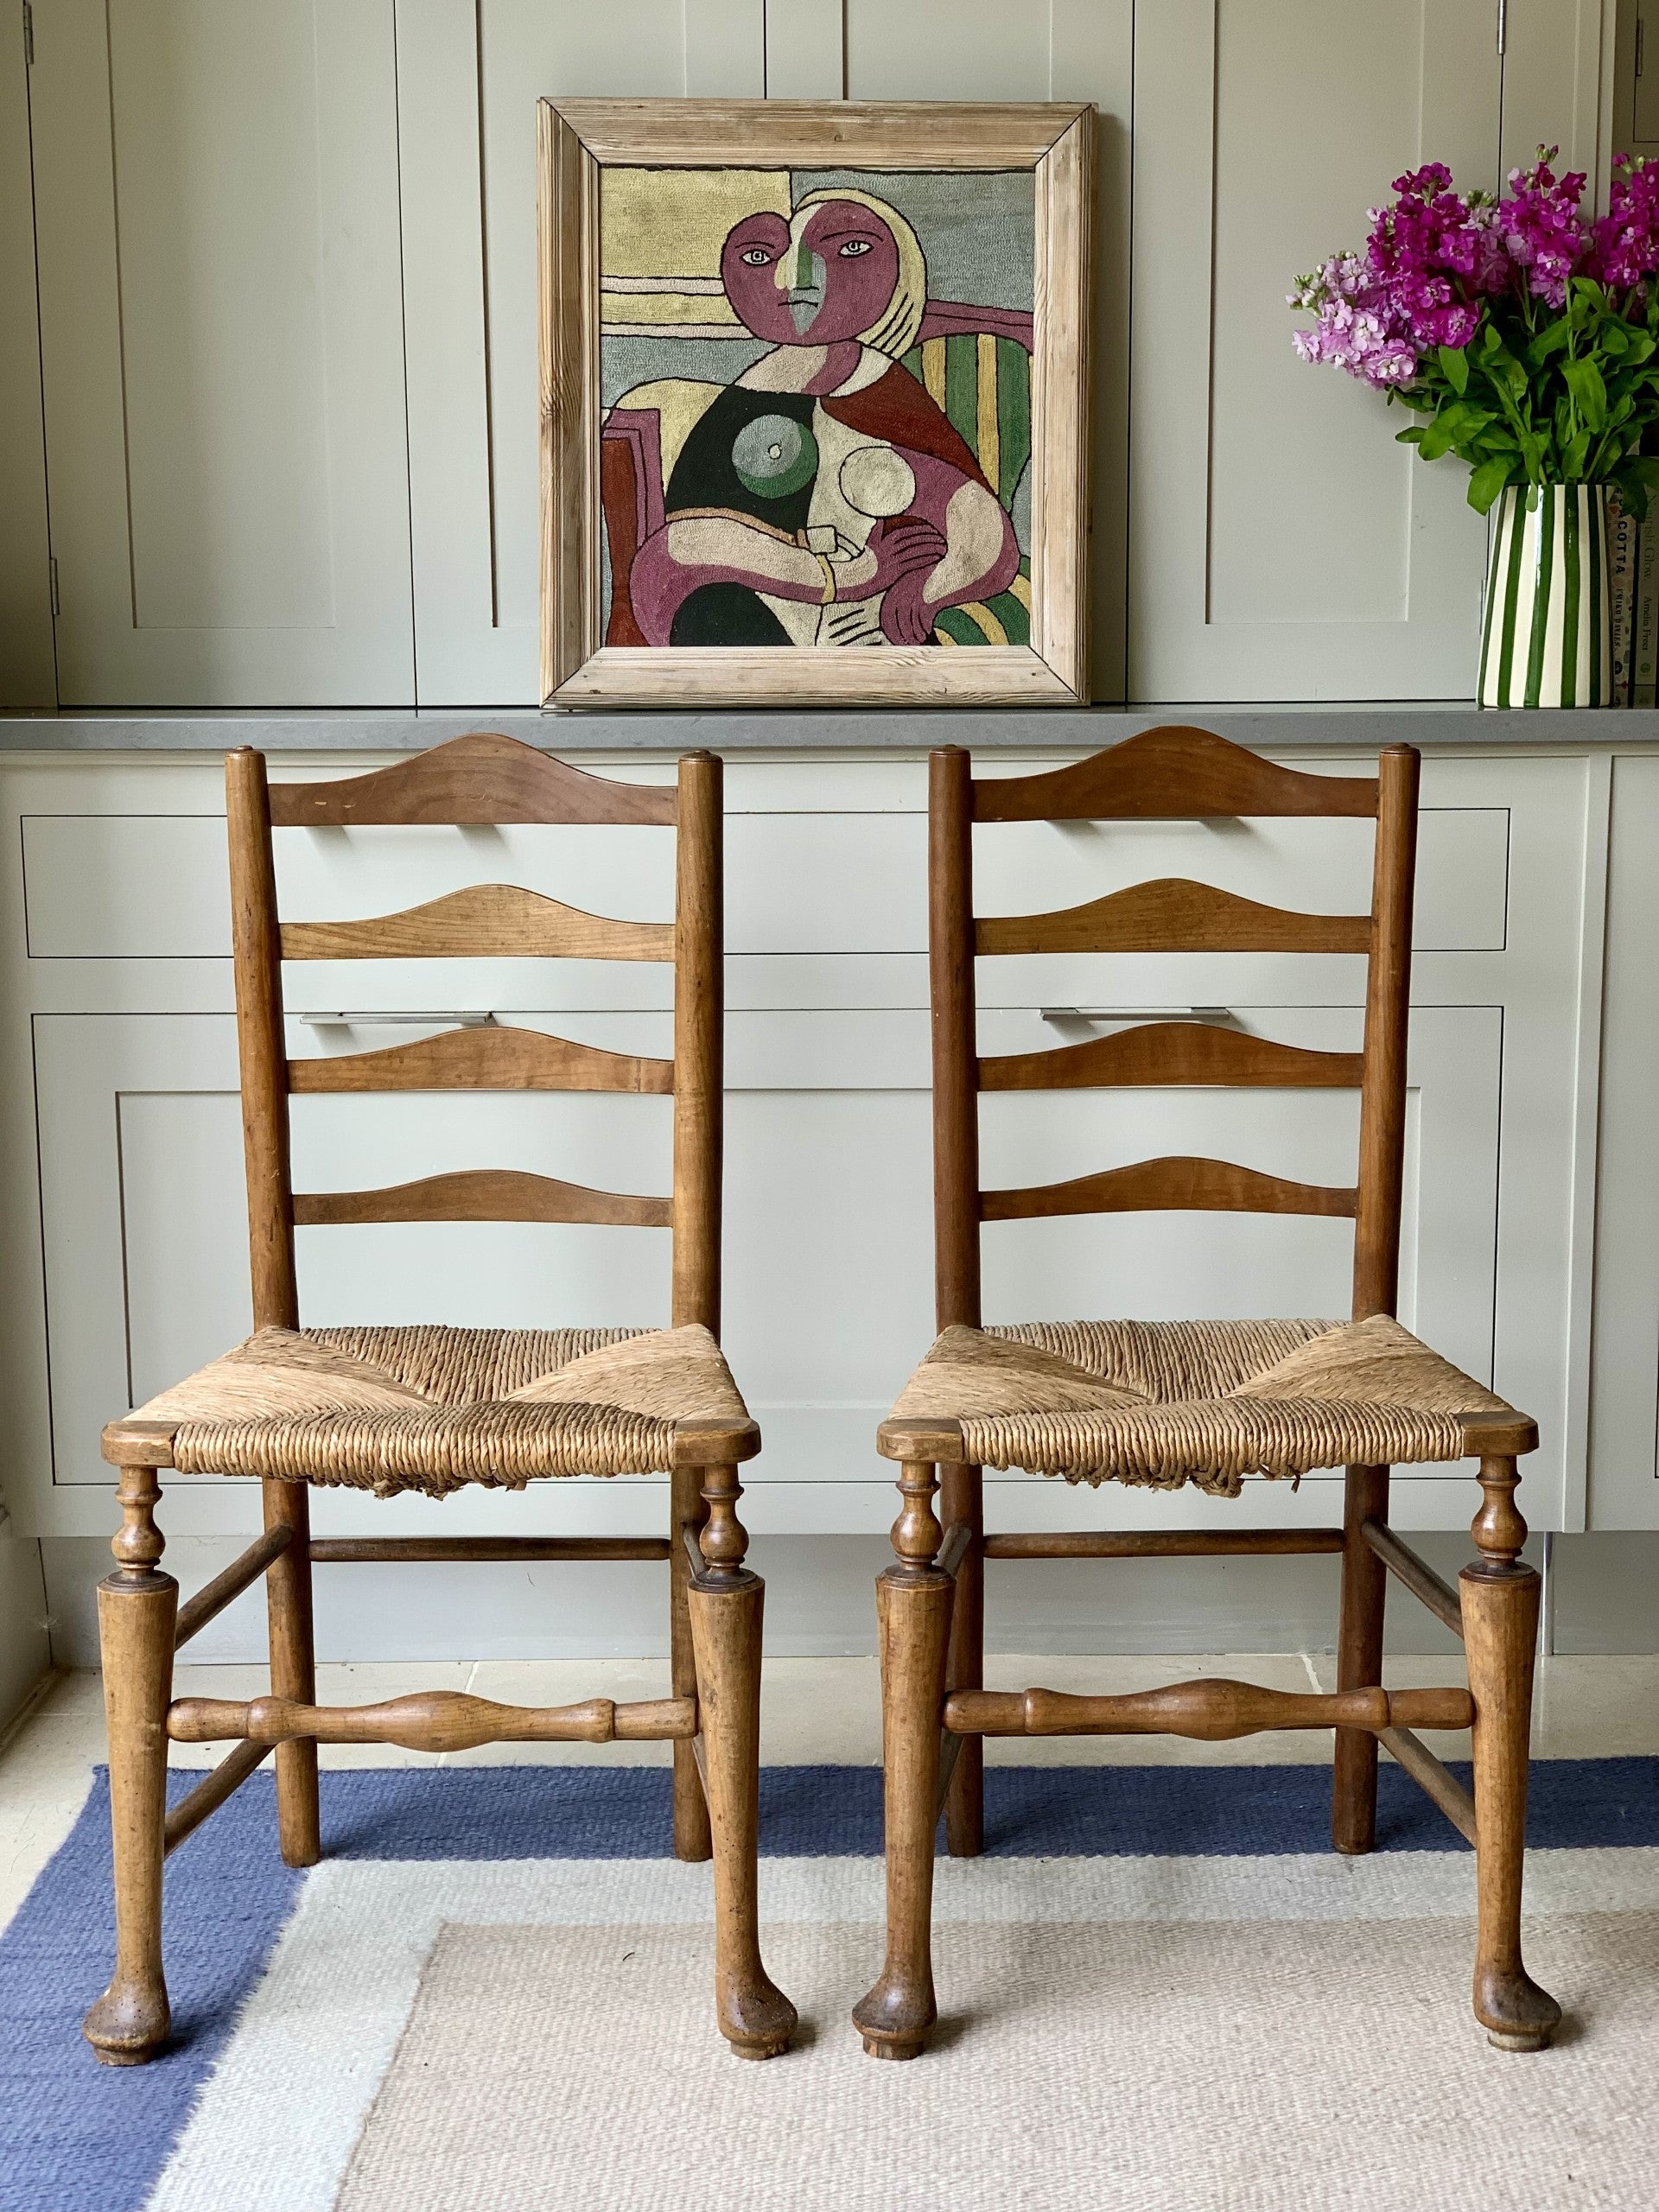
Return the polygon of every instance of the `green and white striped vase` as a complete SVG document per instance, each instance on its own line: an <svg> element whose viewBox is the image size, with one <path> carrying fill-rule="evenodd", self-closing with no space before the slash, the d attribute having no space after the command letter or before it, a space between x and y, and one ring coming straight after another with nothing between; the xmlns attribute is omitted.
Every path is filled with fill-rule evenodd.
<svg viewBox="0 0 1659 2212"><path fill-rule="evenodd" d="M1496 512L1484 622L1478 697L1482 708L1607 707L1612 696L1606 485L1507 486Z"/></svg>

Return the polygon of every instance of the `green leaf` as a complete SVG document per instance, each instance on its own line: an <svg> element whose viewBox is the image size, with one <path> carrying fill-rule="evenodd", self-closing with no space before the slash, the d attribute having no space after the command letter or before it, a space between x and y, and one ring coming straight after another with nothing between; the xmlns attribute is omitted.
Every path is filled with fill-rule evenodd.
<svg viewBox="0 0 1659 2212"><path fill-rule="evenodd" d="M1591 433L1585 429L1563 447L1561 462L1561 475L1564 481L1570 482L1582 480L1588 452Z"/></svg>
<svg viewBox="0 0 1659 2212"><path fill-rule="evenodd" d="M1564 315L1539 333L1531 341L1527 349L1528 359L1535 365L1541 365L1553 353L1566 345L1571 330L1571 318Z"/></svg>
<svg viewBox="0 0 1659 2212"><path fill-rule="evenodd" d="M1438 350L1439 363L1442 372L1455 392L1460 396L1466 391L1469 376L1469 367L1465 352L1461 349L1441 346Z"/></svg>
<svg viewBox="0 0 1659 2212"><path fill-rule="evenodd" d="M1617 359L1621 359L1627 354L1632 336L1627 327L1616 317L1609 316L1603 321L1597 334L1597 343L1604 353Z"/></svg>
<svg viewBox="0 0 1659 2212"><path fill-rule="evenodd" d="M1395 442L1414 445L1421 444L1426 434L1425 426L1414 424L1404 429L1395 434Z"/></svg>
<svg viewBox="0 0 1659 2212"><path fill-rule="evenodd" d="M1585 422L1592 431L1599 431L1605 426L1607 416L1607 392L1601 373L1592 359L1578 359L1563 362L1561 372Z"/></svg>
<svg viewBox="0 0 1659 2212"><path fill-rule="evenodd" d="M1509 480L1511 463L1506 457L1496 456L1484 461L1471 474L1467 493L1468 503L1480 514L1487 513Z"/></svg>

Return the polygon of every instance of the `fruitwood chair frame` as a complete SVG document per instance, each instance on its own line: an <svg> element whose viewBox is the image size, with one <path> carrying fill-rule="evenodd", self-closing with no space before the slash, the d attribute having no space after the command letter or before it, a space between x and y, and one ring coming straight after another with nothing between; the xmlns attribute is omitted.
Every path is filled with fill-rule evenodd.
<svg viewBox="0 0 1659 2212"><path fill-rule="evenodd" d="M722 1149L722 762L707 752L681 759L676 789L594 778L506 737L479 732L395 766L345 780L268 784L264 755L244 748L226 760L234 968L256 1329L298 1330L296 1224L459 1220L611 1223L671 1228L671 1323L719 1332ZM661 1537L312 1537L306 1479L263 1479L264 1534L182 1606L154 1516L179 1423L125 1418L104 1431L103 1452L119 1470L117 1571L99 1586L115 1860L117 1971L84 2024L97 2056L110 2064L146 2062L170 2032L162 1947L162 1861L275 1750L279 1849L290 1867L319 1859L318 1743L388 1743L434 1752L498 1742L669 1739L673 1743L673 1848L681 1860L714 1859L718 2024L741 2056L767 2057L786 2048L796 2012L764 1973L754 1924L762 1582L746 1567L737 1466L760 1448L752 1420L681 1420L673 1429L668 1534ZM326 1563L650 1560L668 1564L672 1694L650 1702L518 1708L447 1691L404 1696L375 1707L324 1708L315 1704L311 1568ZM644 1090L673 1095L672 1200L594 1192L542 1176L491 1170L444 1175L387 1190L296 1196L291 1183L288 1099L292 1092L448 1090ZM652 925L590 915L506 885L483 887L373 921L283 925L278 917L271 830L324 825L506 824L662 824L677 830L675 922ZM467 1029L386 1051L289 1060L284 1039L283 960L519 956L648 959L674 965L673 1060L603 1052L516 1027ZM262 1579L268 1594L271 1695L243 1702L170 1696L174 1656L232 1600ZM168 1742L231 1739L238 1745L169 1811L166 1801Z"/></svg>
<svg viewBox="0 0 1659 2212"><path fill-rule="evenodd" d="M931 754L929 856L938 1327L981 1327L981 1222L1065 1213L1192 1209L1345 1215L1356 1222L1352 1319L1395 1314L1406 1103L1406 1058L1420 754L1403 745L1382 752L1376 779L1294 772L1197 728L1155 729L1058 772L976 781L968 752L950 747ZM1519 1939L1528 1748L1541 1578L1520 1556L1527 1527L1514 1501L1518 1458L1537 1447L1535 1424L1513 1412L1459 1414L1465 1454L1478 1459L1484 1501L1471 1528L1478 1555L1452 1588L1388 1525L1389 1467L1349 1465L1341 1529L986 1535L981 1467L969 1462L957 1420L890 1418L879 1430L879 1452L901 1465L894 1563L877 1580L883 1688L888 1936L885 1970L853 2014L872 2056L916 2056L935 2018L930 1931L936 1823L942 1810L953 1856L982 1851L984 1736L1166 1732L1212 1740L1279 1728L1336 1728L1332 1835L1340 1853L1368 1853L1375 1838L1377 1746L1382 1743L1478 1852L1478 1911L1473 2009L1495 2045L1527 2051L1547 2044L1560 2009L1525 1973ZM1338 1692L1300 1695L1214 1680L1121 1697L983 1689L984 1562L1001 1559L1233 1556L1297 1553L1341 1555ZM1362 1056L1299 1052L1192 1023L1161 1022L1088 1046L981 1060L976 1041L976 955L1115 951L1363 951L1369 958ZM1351 1191L1296 1185L1213 1160L1151 1160L1065 1185L991 1192L980 1189L977 1103L981 1090L1153 1084L1355 1085L1360 1091L1359 1173ZM975 920L971 835L976 823L1322 816L1375 818L1374 894L1369 916L1313 916L1259 906L1195 882L1138 886L1059 914ZM1381 1684L1385 1592L1390 1573L1465 1643L1468 1689L1386 1690ZM1413 1731L1416 1726L1472 1729L1472 1797Z"/></svg>

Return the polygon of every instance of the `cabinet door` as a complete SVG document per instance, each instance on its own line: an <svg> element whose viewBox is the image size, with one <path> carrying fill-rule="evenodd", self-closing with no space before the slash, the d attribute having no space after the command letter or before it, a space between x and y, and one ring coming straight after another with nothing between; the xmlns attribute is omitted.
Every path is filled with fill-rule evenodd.
<svg viewBox="0 0 1659 2212"><path fill-rule="evenodd" d="M1659 1529L1659 1172L1656 1172L1656 1104L1659 1089L1659 888L1653 855L1659 848L1659 758L1627 756L1615 761L1610 846L1594 1287L1588 1517L1592 1529Z"/></svg>
<svg viewBox="0 0 1659 2212"><path fill-rule="evenodd" d="M1052 0L1043 7L1011 7L1003 0L845 0L845 92L852 100L1072 101L1094 103L1098 111L1090 582L1092 607L1090 683L1094 700L1110 702L1124 698L1125 667L1129 212L1133 54L1136 34L1133 0Z"/></svg>
<svg viewBox="0 0 1659 2212"><path fill-rule="evenodd" d="M539 703L537 625L539 566L535 221L536 102L544 96L760 97L764 90L765 29L762 0L397 0L398 108L404 146L423 150L403 166L402 188L417 688L421 703Z"/></svg>
<svg viewBox="0 0 1659 2212"><path fill-rule="evenodd" d="M1444 159L1464 186L1496 186L1502 83L1492 0L1377 0L1365 7L1331 6L1326 0L1166 0L1136 19L1130 525L1129 696L1162 701L1466 696L1475 682L1485 531L1465 501L1466 472L1458 464L1425 465L1392 436L1408 417L1351 378L1295 359L1285 296L1296 274L1364 238L1366 209L1385 196L1390 178L1422 160Z"/></svg>
<svg viewBox="0 0 1659 2212"><path fill-rule="evenodd" d="M63 704L252 705L410 702L413 680L397 192L397 154L392 0L60 0L35 10L31 111L52 540L60 582L59 672Z"/></svg>

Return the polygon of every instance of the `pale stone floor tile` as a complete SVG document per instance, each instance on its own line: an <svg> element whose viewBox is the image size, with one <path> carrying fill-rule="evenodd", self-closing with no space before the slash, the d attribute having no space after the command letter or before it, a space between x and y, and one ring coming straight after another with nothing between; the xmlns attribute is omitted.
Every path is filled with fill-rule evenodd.
<svg viewBox="0 0 1659 2212"><path fill-rule="evenodd" d="M1535 1754L1549 1758L1645 1755L1659 1754L1659 1653L1630 1656L1563 1656L1541 1663L1535 1681L1533 1743Z"/></svg>

